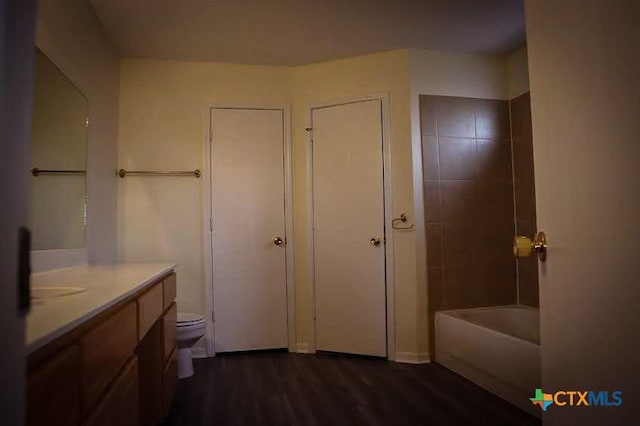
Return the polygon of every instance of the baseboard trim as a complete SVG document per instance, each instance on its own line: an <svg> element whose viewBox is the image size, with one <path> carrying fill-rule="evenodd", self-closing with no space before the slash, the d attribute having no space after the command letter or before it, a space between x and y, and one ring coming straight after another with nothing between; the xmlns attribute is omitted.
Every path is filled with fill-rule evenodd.
<svg viewBox="0 0 640 426"><path fill-rule="evenodd" d="M430 363L431 361L428 353L402 352L399 351L395 353L395 362L413 364L423 364Z"/></svg>
<svg viewBox="0 0 640 426"><path fill-rule="evenodd" d="M307 343L303 343L299 342L296 344L296 348L295 352L300 353L306 354L310 353L309 350L309 344Z"/></svg>

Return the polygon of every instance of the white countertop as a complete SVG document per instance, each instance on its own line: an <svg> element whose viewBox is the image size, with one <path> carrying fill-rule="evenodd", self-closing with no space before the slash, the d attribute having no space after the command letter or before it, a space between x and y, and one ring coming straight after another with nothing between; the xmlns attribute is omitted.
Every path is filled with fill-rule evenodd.
<svg viewBox="0 0 640 426"><path fill-rule="evenodd" d="M85 266L63 269L31 274L31 287L79 287L86 288L85 292L42 300L32 300L31 310L26 319L26 348L27 354L31 353L112 306L165 275L175 268L175 264L113 264L115 265Z"/></svg>

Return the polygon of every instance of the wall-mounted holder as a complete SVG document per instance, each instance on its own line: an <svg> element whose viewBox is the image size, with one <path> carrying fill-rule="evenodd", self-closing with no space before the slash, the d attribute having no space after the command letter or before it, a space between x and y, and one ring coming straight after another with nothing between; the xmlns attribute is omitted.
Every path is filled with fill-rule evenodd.
<svg viewBox="0 0 640 426"><path fill-rule="evenodd" d="M515 236L513 242L513 253L516 258L522 258L532 256L533 251L537 252L538 257L541 262L545 262L547 257L547 240L545 232L540 231L534 236L533 240L525 236Z"/></svg>
<svg viewBox="0 0 640 426"><path fill-rule="evenodd" d="M392 221L392 225L393 229L400 230L409 230L414 228L415 226L416 225L412 224L408 226L398 226L397 223L399 222L403 223L407 223L408 222L408 218L407 213L403 212L398 218L394 218Z"/></svg>

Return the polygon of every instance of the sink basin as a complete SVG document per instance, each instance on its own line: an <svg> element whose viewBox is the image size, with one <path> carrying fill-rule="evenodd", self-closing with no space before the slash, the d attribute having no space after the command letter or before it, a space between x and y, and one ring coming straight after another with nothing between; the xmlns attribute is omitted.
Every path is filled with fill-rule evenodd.
<svg viewBox="0 0 640 426"><path fill-rule="evenodd" d="M58 286L53 287L31 287L31 298L36 300L40 300L60 297L72 295L84 292L86 291L86 288L80 287Z"/></svg>

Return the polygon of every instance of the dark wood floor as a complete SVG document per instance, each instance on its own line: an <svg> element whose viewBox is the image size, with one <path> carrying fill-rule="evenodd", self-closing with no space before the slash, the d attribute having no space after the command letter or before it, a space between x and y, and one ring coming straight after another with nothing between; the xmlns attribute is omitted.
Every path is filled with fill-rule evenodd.
<svg viewBox="0 0 640 426"><path fill-rule="evenodd" d="M401 364L378 359L327 354L307 355L278 352L259 352L223 355L208 359L194 360L196 374L192 378L180 380L171 412L164 426L217 425L407 425L541 425L539 420L437 364L415 365Z"/></svg>

